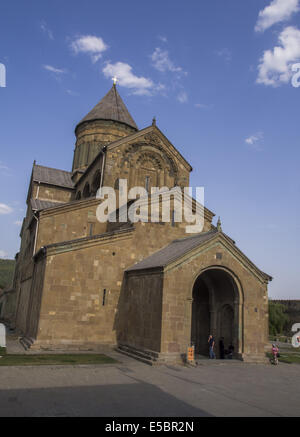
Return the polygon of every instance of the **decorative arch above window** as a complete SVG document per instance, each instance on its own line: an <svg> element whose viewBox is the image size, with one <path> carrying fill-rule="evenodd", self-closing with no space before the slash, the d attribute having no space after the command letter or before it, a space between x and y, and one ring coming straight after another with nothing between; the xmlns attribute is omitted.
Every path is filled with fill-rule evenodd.
<svg viewBox="0 0 300 437"><path fill-rule="evenodd" d="M123 158L121 164L122 167L125 167L125 163L129 166L134 166L138 164L140 165L147 160L152 162L155 168L159 169L167 169L172 177L177 178L178 172L178 168L174 159L166 151L163 147L153 143L150 144L141 142L143 143L135 143L130 145L126 150Z"/></svg>
<svg viewBox="0 0 300 437"><path fill-rule="evenodd" d="M150 163L153 167L153 169L156 169L161 170L163 167L163 162L161 158L158 154L146 151L142 153L141 153L136 161L137 166L144 166L148 167Z"/></svg>

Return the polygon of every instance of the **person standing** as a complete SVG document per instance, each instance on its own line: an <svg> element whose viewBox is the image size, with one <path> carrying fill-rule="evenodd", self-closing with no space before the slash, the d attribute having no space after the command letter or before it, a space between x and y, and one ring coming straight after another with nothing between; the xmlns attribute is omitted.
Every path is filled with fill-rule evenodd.
<svg viewBox="0 0 300 437"><path fill-rule="evenodd" d="M232 359L233 357L234 347L232 343L231 342L228 348L228 359Z"/></svg>
<svg viewBox="0 0 300 437"><path fill-rule="evenodd" d="M277 345L276 344L272 344L272 355L273 361L272 359L273 364L278 364L278 357L279 349Z"/></svg>
<svg viewBox="0 0 300 437"><path fill-rule="evenodd" d="M214 348L215 342L214 337L210 334L208 339L209 349L209 355L210 359L215 359L216 357L214 352Z"/></svg>

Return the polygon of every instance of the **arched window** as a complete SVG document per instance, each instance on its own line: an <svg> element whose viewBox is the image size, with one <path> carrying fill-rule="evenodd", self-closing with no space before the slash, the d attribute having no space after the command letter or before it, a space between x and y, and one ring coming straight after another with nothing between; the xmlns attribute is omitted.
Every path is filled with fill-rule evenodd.
<svg viewBox="0 0 300 437"><path fill-rule="evenodd" d="M81 191L78 191L76 195L76 200L80 200L81 198Z"/></svg>
<svg viewBox="0 0 300 437"><path fill-rule="evenodd" d="M90 197L90 187L88 181L85 185L83 192L83 197L86 198Z"/></svg>
<svg viewBox="0 0 300 437"><path fill-rule="evenodd" d="M91 187L91 195L94 196L95 196L97 192L100 187L101 178L101 174L100 170L97 170L93 178L92 184Z"/></svg>
<svg viewBox="0 0 300 437"><path fill-rule="evenodd" d="M145 188L147 192L149 192L150 182L150 176L147 175L145 178Z"/></svg>
<svg viewBox="0 0 300 437"><path fill-rule="evenodd" d="M115 181L114 185L114 189L117 190L119 190L119 179L118 177Z"/></svg>

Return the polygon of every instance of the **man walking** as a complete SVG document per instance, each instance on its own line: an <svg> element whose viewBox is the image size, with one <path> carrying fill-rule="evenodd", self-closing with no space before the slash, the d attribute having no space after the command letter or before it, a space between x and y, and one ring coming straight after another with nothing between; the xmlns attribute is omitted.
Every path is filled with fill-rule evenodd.
<svg viewBox="0 0 300 437"><path fill-rule="evenodd" d="M210 334L208 339L209 349L209 355L210 359L215 359L216 357L214 352L214 348L215 342L214 337Z"/></svg>

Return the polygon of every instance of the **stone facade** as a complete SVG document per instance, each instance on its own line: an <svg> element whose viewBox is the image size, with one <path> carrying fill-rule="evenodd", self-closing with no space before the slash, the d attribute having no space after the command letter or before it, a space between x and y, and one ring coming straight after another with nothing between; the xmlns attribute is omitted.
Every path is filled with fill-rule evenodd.
<svg viewBox="0 0 300 437"><path fill-rule="evenodd" d="M118 213L128 208L129 204L118 209L119 179L127 179L128 190L136 185L149 189L154 186L171 188L188 186L191 166L154 124L139 131L123 105L122 120L109 118L121 111L111 111L111 102L116 98L116 105L120 105L120 98L113 87L100 105L102 111L93 110L92 119L86 118L76 127L76 140L72 173L34 166L27 199L27 212L21 231L21 245L17 260L13 292L9 294L6 317L24 338L25 343L36 349L98 349L119 346L123 351L152 362L180 362L192 340L201 350L201 343L210 330L217 337L225 333L227 341L234 342L236 356L242 359L262 359L267 338L267 283L270 278L251 263L236 247L233 241L212 225L214 214L205 207L204 212L203 240L180 254L176 252L163 265L139 269L134 267L154 256L159 258L159 251L176 241L183 247L189 244L186 223L169 222L101 223L97 220L97 208L102 201L95 196L99 186L110 186L116 190ZM207 319L207 324L199 324L195 315L202 312ZM108 95L110 99L109 112L105 108L105 100ZM158 208L162 208L162 200L158 199ZM197 203L191 201L194 211Z"/></svg>
<svg viewBox="0 0 300 437"><path fill-rule="evenodd" d="M203 326L205 346L207 350L207 336L211 332L217 339L224 335L221 325L221 312L224 307L229 306L233 309L233 329L231 341L235 348L235 356L248 361L258 361L263 359L265 347L268 335L268 305L267 288L268 278L259 271L230 241L223 233L216 233L214 238L163 267L159 266L142 269L133 266L127 274L126 281L126 290L124 294L124 302L120 304L127 315L124 319L124 324L119 330L120 334L119 343L136 348L153 350L170 361L180 361L191 341L195 344L197 353L197 340L192 334L193 305L199 306L196 297L201 289L196 282L206 273L210 272L209 295L206 313L208 320L207 330L204 321L204 313L200 319L200 330ZM154 292L152 283L156 284L155 289L157 300L160 304L160 310L148 313L148 299ZM135 332L137 325L139 332L152 333L150 339L140 333L138 338ZM161 331L152 329L159 326ZM157 322L158 318L162 321L158 326ZM147 302L146 307L141 302Z"/></svg>

